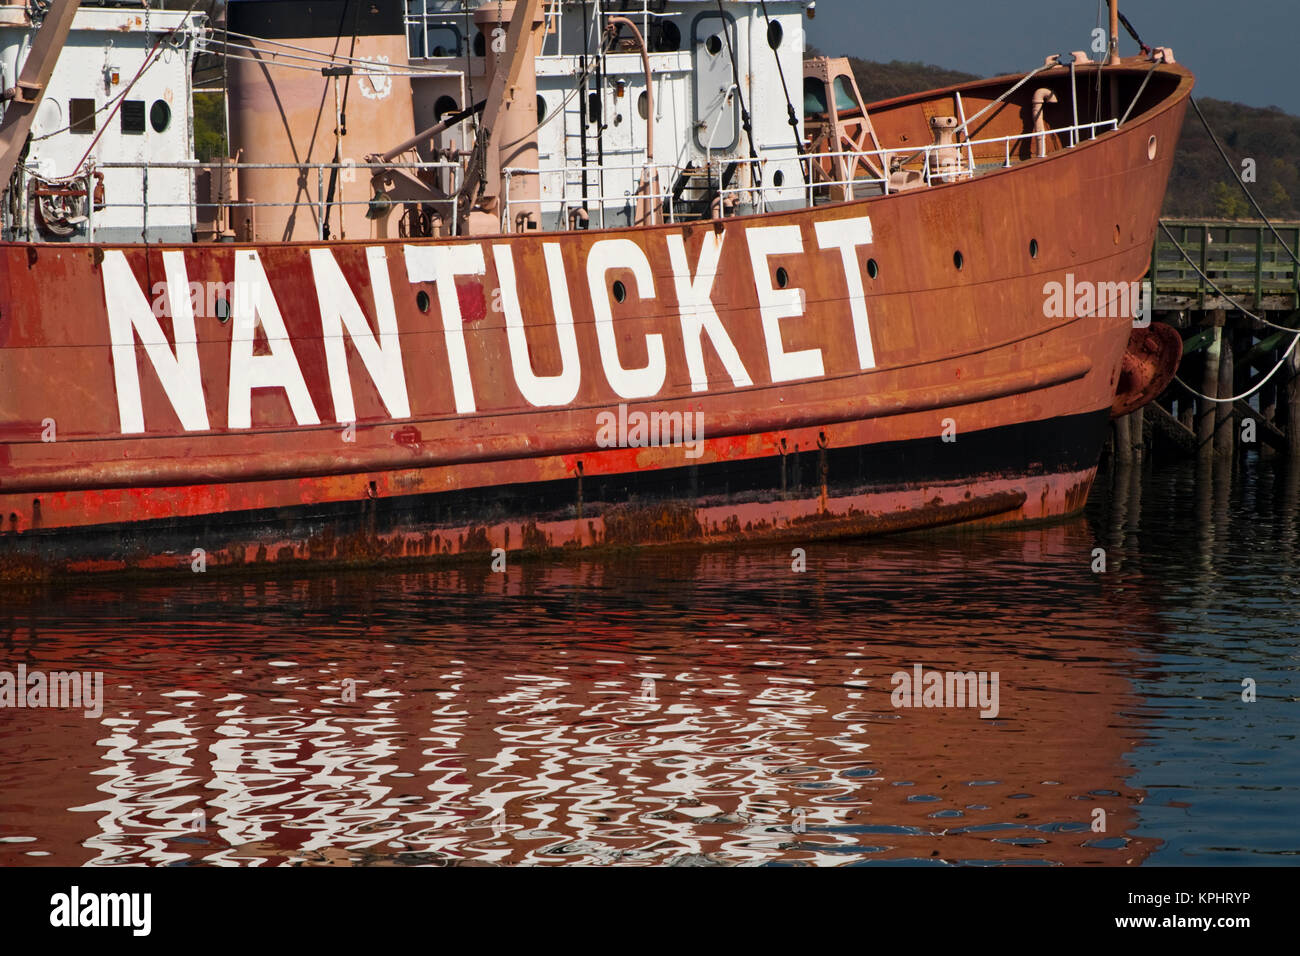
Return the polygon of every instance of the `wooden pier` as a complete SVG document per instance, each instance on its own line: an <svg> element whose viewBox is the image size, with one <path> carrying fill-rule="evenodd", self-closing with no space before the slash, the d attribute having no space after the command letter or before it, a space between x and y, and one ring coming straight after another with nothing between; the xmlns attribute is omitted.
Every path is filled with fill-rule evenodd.
<svg viewBox="0 0 1300 956"><path fill-rule="evenodd" d="M1205 461L1231 462L1245 453L1283 454L1300 461L1300 347L1292 348L1295 335L1283 328L1300 328L1300 271L1292 253L1300 253L1300 222L1275 223L1170 219L1158 230L1148 277L1153 317L1178 329L1185 342L1177 380L1153 404L1113 423L1112 453L1117 463L1135 462L1146 456L1196 456ZM1246 397L1225 404L1196 396L1185 385L1210 398ZM1253 394L1245 395L1276 368L1277 372Z"/></svg>

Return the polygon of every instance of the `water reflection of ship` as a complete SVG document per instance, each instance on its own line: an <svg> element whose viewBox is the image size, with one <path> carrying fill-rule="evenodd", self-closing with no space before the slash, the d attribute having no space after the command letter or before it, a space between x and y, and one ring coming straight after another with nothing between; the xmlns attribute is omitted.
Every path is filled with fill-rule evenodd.
<svg viewBox="0 0 1300 956"><path fill-rule="evenodd" d="M1126 755L1141 732L1124 719L1136 705L1126 673L1135 651L1116 621L1158 634L1156 611L1135 574L1119 600L1087 571L1093 534L1077 523L1033 531L826 551L796 581L784 552L695 553L525 566L503 576L463 571L388 580L367 576L223 584L203 594L141 587L122 606L150 619L105 643L101 593L79 592L60 608L55 625L40 619L14 631L14 652L56 667L100 646L110 698L101 722L44 713L3 735L7 766L23 760L18 747L65 754L65 770L39 785L24 771L9 796L35 803L49 862L437 862L712 862L923 860L1128 864L1145 859L1153 841L1133 836L1141 793L1129 788ZM893 709L889 676L916 663L932 670L999 671L1001 714L983 721L974 710ZM356 703L344 703L345 679L356 679ZM1098 809L1105 811L1105 833L1091 831Z"/></svg>

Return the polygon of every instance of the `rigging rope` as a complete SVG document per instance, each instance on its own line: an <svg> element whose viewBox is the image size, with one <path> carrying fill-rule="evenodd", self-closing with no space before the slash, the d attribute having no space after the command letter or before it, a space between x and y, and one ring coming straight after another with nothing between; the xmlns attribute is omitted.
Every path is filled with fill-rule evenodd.
<svg viewBox="0 0 1300 956"><path fill-rule="evenodd" d="M1279 362L1254 386L1241 394L1227 398L1217 398L1209 396L1194 388L1175 374L1174 378L1177 382L1197 397L1210 402L1218 404L1232 403L1249 397L1263 387L1282 367L1300 342L1300 335L1295 335Z"/></svg>
<svg viewBox="0 0 1300 956"><path fill-rule="evenodd" d="M1189 96L1189 100L1216 149L1232 173L1234 179L1241 188L1261 219L1268 227L1278 242L1296 264L1300 266L1300 260L1295 253L1286 243L1261 208L1249 189L1243 181L1209 125L1196 100Z"/></svg>
<svg viewBox="0 0 1300 956"><path fill-rule="evenodd" d="M724 37L733 69L733 79L742 119L742 125L748 141L754 187L762 187L762 171L753 140L751 116L747 108L741 88L738 63L721 0L717 0L718 14L722 24L722 33Z"/></svg>
<svg viewBox="0 0 1300 956"><path fill-rule="evenodd" d="M1279 325L1261 316L1255 315L1235 300L1223 290L1208 276L1204 273L1175 238L1165 223L1161 221L1160 225L1176 249L1201 278L1234 308L1250 318L1278 330L1296 333L1300 333L1300 328Z"/></svg>
<svg viewBox="0 0 1300 956"><path fill-rule="evenodd" d="M1280 369L1300 341L1300 329L1279 325L1252 313L1221 289L1200 269L1174 237L1166 224L1161 221L1160 226L1181 255L1208 284L1235 308L1247 316L1275 329L1293 333L1292 341L1276 366L1253 387L1240 395L1224 399L1215 398L1202 393L1175 375L1175 380L1195 395L1210 402L1221 403L1233 402L1250 396L1264 386Z"/></svg>
<svg viewBox="0 0 1300 956"><path fill-rule="evenodd" d="M768 27L769 46L772 50L777 67L787 109L788 122L795 140L796 155L802 155L804 151L802 142L799 135L797 112L791 100L780 57L777 47L771 44L771 39L772 22L766 6L766 0L760 0L760 5ZM799 165L805 186L810 185L809 172L804 163L800 161Z"/></svg>

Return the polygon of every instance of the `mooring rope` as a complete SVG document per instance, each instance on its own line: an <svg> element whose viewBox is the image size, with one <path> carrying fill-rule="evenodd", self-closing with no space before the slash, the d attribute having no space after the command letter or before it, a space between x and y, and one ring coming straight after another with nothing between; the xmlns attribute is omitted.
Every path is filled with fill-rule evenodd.
<svg viewBox="0 0 1300 956"><path fill-rule="evenodd" d="M1207 275L1200 268L1173 236L1165 222L1160 222L1161 229L1165 232L1171 242L1184 259L1198 274L1212 288L1233 307L1248 317L1278 330L1295 333L1300 333L1300 328L1285 326L1275 323L1262 316L1252 313L1222 289Z"/></svg>
<svg viewBox="0 0 1300 956"><path fill-rule="evenodd" d="M1287 361L1290 355L1300 341L1300 335L1296 335L1275 367L1249 390L1238 395L1228 398L1217 398L1206 395L1191 386L1175 374L1174 380L1196 396L1207 401L1215 403L1232 403L1250 396L1263 387L1281 368Z"/></svg>
<svg viewBox="0 0 1300 956"><path fill-rule="evenodd" d="M1249 189L1239 175L1236 167L1229 158L1209 125L1196 100L1189 96L1189 100L1216 149L1232 173L1233 178L1241 188L1261 219L1268 227L1278 242L1296 264L1300 266L1300 259L1293 250L1289 247L1265 214Z"/></svg>
<svg viewBox="0 0 1300 956"><path fill-rule="evenodd" d="M1215 398L1198 391L1175 374L1174 380L1198 397L1214 403L1230 403L1250 396L1261 388L1280 370L1300 340L1300 329L1280 325L1252 313L1230 296L1209 278L1191 258L1175 238L1165 223L1161 222L1160 226L1174 246L1191 267L1221 296L1238 310L1247 316L1275 329L1293 333L1292 341L1276 366L1254 386L1246 392L1230 398Z"/></svg>

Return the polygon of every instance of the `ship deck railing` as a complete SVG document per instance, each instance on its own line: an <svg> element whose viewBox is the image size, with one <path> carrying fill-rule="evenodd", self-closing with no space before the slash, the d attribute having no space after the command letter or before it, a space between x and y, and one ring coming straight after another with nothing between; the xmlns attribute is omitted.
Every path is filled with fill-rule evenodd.
<svg viewBox="0 0 1300 956"><path fill-rule="evenodd" d="M604 226L607 212L634 209L638 201L650 200L664 222L678 221L682 200L671 185L688 172L707 177L710 188L708 198L715 214L725 217L730 209L761 212L774 208L788 208L788 202L776 205L793 191L802 192L802 206L816 205L837 189L848 200L899 191L886 174L837 178L824 174L814 177L812 169L826 166L919 172L919 185L929 186L962 180L1019 163L1022 144L1031 141L1031 156L1072 148L1118 127L1118 120L1108 119L1024 133L915 147L799 154L805 175L803 183L725 184L725 170L732 165L749 161L737 156L709 160L706 166L691 171L672 164L622 163L587 166L588 181L583 187L581 165L503 168L505 198L501 210L502 232L510 232L515 224L514 208L541 205L558 209L561 223L576 209L584 208L599 225ZM511 181L524 176L562 178L562 193L539 198L511 196ZM606 176L622 173L619 190L607 193L602 186ZM975 153L987 156L995 150L1002 154L1002 161L978 165ZM660 184L657 190L628 189L626 184L647 181Z"/></svg>
<svg viewBox="0 0 1300 956"><path fill-rule="evenodd" d="M726 218L733 210L761 212L777 208L810 207L835 198L856 199L899 191L890 174L905 171L920 174L908 188L926 187L970 178L1020 162L1024 142L1031 141L1030 156L1067 149L1118 127L1118 121L1109 119L1011 135L911 147L798 154L805 175L803 182L729 184L724 177L727 167L750 162L740 155L709 160L704 167L684 168L675 164L634 162L588 165L585 185L582 167L569 164L534 168L510 167L503 169L503 200L500 205L501 232L510 233L517 225L514 211L521 206L559 210L558 226L564 228L578 209L587 210L600 227L611 210L628 215L628 224L645 219L645 206L635 215L638 203L648 203L655 221L675 222L690 218ZM97 210L87 203L87 234L93 242L97 216L110 209L140 208L142 234L148 235L150 209L183 208L197 211L199 223L219 222L222 215L265 208L304 207L313 211L319 239L326 240L326 225L331 207L371 206L374 198L358 171L405 170L421 173L444 172L453 197L463 178L463 165L450 159L426 162L362 163L344 162L288 163L198 162L109 162L96 164L85 176L87 191L94 171L138 169L141 176L140 196L148 196L150 170L184 170L191 173L189 196L184 201L104 202ZM299 174L299 198L277 201L242 199L194 199L195 179L200 171L295 169ZM560 194L521 198L510 193L513 181L522 176L559 177ZM327 194L330 176L340 177L344 183L365 185L367 196L353 200ZM705 181L708 187L703 198L684 203L678 184L684 175ZM458 203L451 197L425 203L445 212L452 236L458 233ZM824 164L834 168L885 170L885 174L836 178L821 171ZM1269 263L1263 260L1261 283L1296 281L1290 274L1273 277ZM986 157L994 150L1002 154L1002 163L976 164L976 153ZM620 184L616 192L606 192L604 182L612 175ZM657 188L642 191L641 182L659 183ZM1172 281L1186 281L1180 273ZM792 193L803 198L791 202Z"/></svg>
<svg viewBox="0 0 1300 956"><path fill-rule="evenodd" d="M137 169L141 175L141 196L148 196L148 178L151 170L182 170L191 172L190 191L193 196L197 174L210 170L295 170L300 172L300 192L310 187L314 173L315 199L279 201L250 199L165 201L105 202L96 207L92 202L87 208L89 241L93 241L96 216L110 209L140 209L142 215L141 232L147 234L149 209L177 208L210 211L217 220L221 211L255 210L260 208L307 207L315 214L318 237L324 241L328 210L333 207L354 206L370 206L373 201L366 179L376 172L395 169L416 172L447 172L453 195L463 178L463 165L454 161L368 163L350 162L290 163L256 163L211 161L143 162L102 162L89 169L85 177L88 181L96 171ZM343 184L365 187L366 197L358 199L329 198L328 192L330 175L334 173ZM433 200L432 205L448 207L452 234L456 232L458 211L454 195L445 199ZM201 222L213 221L205 216L198 216Z"/></svg>

